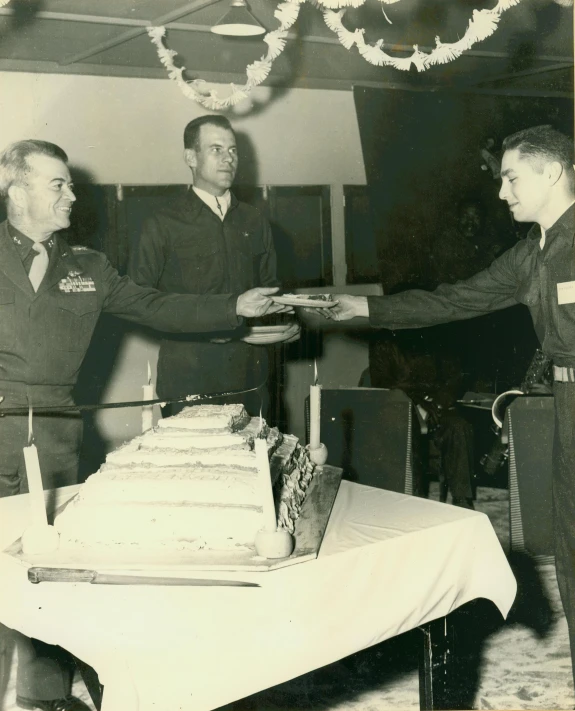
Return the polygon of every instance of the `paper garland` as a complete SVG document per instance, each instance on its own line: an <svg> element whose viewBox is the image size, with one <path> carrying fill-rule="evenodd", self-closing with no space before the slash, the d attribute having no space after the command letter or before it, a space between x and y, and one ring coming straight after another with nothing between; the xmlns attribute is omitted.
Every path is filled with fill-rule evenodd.
<svg viewBox="0 0 575 711"><path fill-rule="evenodd" d="M153 27L147 28L147 32L157 49L159 59L166 68L170 78L176 82L185 96L195 100L207 109L212 110L224 109L235 105L247 97L252 88L262 83L269 75L273 62L282 52L285 47L287 32L298 18L300 9L300 2L296 0L292 0L279 4L273 15L281 22L279 28L266 34L263 39L269 48L266 55L246 67L246 83L240 87L230 83L231 91L222 99L216 91L207 89L205 80L198 79L188 82L184 80L183 75L186 67L176 67L173 60L177 53L165 47L162 40L166 32L165 27Z"/></svg>
<svg viewBox="0 0 575 711"><path fill-rule="evenodd" d="M503 12L518 4L522 0L500 0L493 9L474 10L464 36L455 43L442 43L438 35L436 39L436 47L429 53L421 52L416 44L413 53L406 57L398 57L387 54L383 49L384 40L380 39L372 45L364 41L365 29L347 30L341 21L348 7L361 7L367 0L310 0L323 11L325 23L337 36L341 44L350 51L355 45L361 56L369 63L376 66L391 66L399 70L408 71L412 65L421 72L433 66L450 62L461 56L466 51L495 32ZM266 34L262 40L268 45L267 54L246 67L246 82L243 86L230 85L231 91L222 99L216 91L205 88L205 81L198 79L188 82L183 79L184 67L176 67L173 60L177 53L166 48L162 41L166 31L164 27L151 27L146 30L157 49L160 60L167 70L169 77L177 83L185 96L193 99L209 110L225 109L238 103L249 95L252 88L262 83L270 73L273 62L282 52L285 47L287 32L297 19L301 4L307 0L290 0L279 4L274 14L280 23L279 28ZM386 4L394 4L400 0L379 0ZM556 0L565 3L573 0Z"/></svg>
<svg viewBox="0 0 575 711"><path fill-rule="evenodd" d="M474 44L483 40L495 32L502 13L508 9L518 4L521 0L499 0L498 4L492 9L474 10L465 35L455 43L443 44L438 36L435 38L436 46L429 54L420 51L417 45L413 46L414 51L410 56L398 58L388 54L382 50L385 40L381 39L373 44L367 44L364 40L364 29L357 29L352 32L345 28L342 21L346 8L337 11L329 10L324 11L324 20L326 24L338 37L341 44L349 50L356 45L361 56L369 63L376 66L391 66L399 70L408 71L413 63L418 71L423 71L435 65L448 63L461 56L463 52L471 48ZM356 2L356 0L322 0L322 4L333 4L347 2Z"/></svg>

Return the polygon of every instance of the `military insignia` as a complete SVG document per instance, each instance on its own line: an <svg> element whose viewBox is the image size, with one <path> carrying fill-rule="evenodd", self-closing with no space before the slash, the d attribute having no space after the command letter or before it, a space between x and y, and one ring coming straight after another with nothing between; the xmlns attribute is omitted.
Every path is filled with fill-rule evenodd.
<svg viewBox="0 0 575 711"><path fill-rule="evenodd" d="M14 235L13 240L17 245L21 245L22 243L20 239L16 236L15 237Z"/></svg>
<svg viewBox="0 0 575 711"><path fill-rule="evenodd" d="M80 276L82 273L81 271L75 270L69 270L68 275L68 277L72 278Z"/></svg>
<svg viewBox="0 0 575 711"><path fill-rule="evenodd" d="M75 245L71 248L73 252L88 252L89 250L87 247L79 245Z"/></svg>
<svg viewBox="0 0 575 711"><path fill-rule="evenodd" d="M82 277L76 272L70 272L66 278L61 279L58 285L60 290L65 293L95 292L96 290L95 284L93 279L89 277Z"/></svg>

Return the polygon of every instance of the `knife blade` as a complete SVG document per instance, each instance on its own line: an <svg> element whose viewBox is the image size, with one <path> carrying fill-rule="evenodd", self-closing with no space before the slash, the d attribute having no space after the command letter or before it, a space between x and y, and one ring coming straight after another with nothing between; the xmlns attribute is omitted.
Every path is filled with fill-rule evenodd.
<svg viewBox="0 0 575 711"><path fill-rule="evenodd" d="M257 583L235 580L158 576L103 573L93 570L59 568L31 567L28 571L28 580L32 583L37 584L41 582L87 582L91 584L118 585L146 585L216 587L261 587Z"/></svg>

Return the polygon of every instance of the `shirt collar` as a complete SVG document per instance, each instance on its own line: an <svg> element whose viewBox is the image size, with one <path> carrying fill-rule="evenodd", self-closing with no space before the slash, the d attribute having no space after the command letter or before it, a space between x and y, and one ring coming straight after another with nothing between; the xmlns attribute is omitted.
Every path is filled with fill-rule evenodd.
<svg viewBox="0 0 575 711"><path fill-rule="evenodd" d="M8 223L8 231L11 238L22 261L26 259L33 248L34 241L9 222ZM56 240L53 235L43 242L49 254Z"/></svg>
<svg viewBox="0 0 575 711"><path fill-rule="evenodd" d="M231 192L228 190L221 196L216 197L208 192L193 186L192 187L193 190L200 199L222 220L231 205ZM221 208L221 213L218 207L218 202Z"/></svg>
<svg viewBox="0 0 575 711"><path fill-rule="evenodd" d="M532 239L542 240L542 235L545 234L545 240L543 240L543 247L548 246L551 240L559 239L569 245L573 245L575 241L575 201L565 211L555 222L550 228L543 232L538 224L534 224L528 233L528 237Z"/></svg>

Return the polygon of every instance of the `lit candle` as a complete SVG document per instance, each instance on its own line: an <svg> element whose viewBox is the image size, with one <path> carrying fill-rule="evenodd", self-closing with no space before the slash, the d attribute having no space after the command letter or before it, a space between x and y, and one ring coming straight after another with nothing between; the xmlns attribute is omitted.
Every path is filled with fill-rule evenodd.
<svg viewBox="0 0 575 711"><path fill-rule="evenodd" d="M33 524L40 525L48 525L47 515L46 511L42 478L37 449L33 442L32 415L32 409L30 406L29 411L29 423L28 446L23 448L28 483L32 520Z"/></svg>
<svg viewBox="0 0 575 711"><path fill-rule="evenodd" d="M314 384L310 386L310 449L317 449L320 445L320 422L321 400L321 387L318 383L317 362L314 360Z"/></svg>
<svg viewBox="0 0 575 711"><path fill-rule="evenodd" d="M142 432L145 432L153 427L153 405L144 405L142 408ZM145 401L154 399L154 386L152 383L151 368L148 360L148 380L147 384L143 386L143 400Z"/></svg>
<svg viewBox="0 0 575 711"><path fill-rule="evenodd" d="M263 514L263 524L262 528L266 531L276 531L277 527L277 521L272 486L268 455L267 440L260 437L258 431L258 435L254 440L254 450L255 452ZM260 414L260 432L261 430L262 420Z"/></svg>

